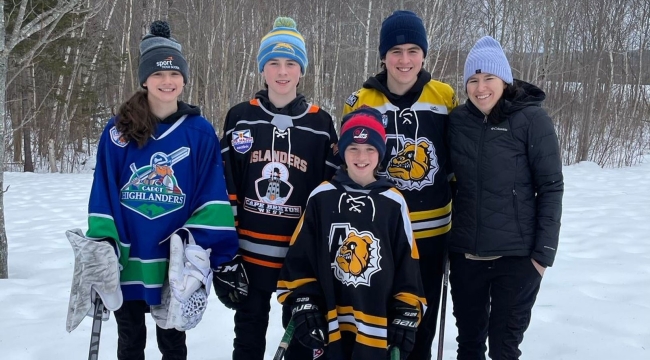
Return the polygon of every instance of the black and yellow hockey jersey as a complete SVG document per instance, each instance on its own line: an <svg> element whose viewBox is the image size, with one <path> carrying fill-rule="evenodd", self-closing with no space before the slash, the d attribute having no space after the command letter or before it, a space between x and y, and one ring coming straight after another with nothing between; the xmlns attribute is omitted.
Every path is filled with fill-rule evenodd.
<svg viewBox="0 0 650 360"><path fill-rule="evenodd" d="M344 105L344 115L360 107L367 106L377 109L383 114L382 120L387 136L387 147L386 154L381 164L380 174L385 175L393 181L406 200L410 210L412 224L416 239L428 238L447 233L451 227L451 195L449 182L453 177L448 159L448 148L446 144L446 135L448 123L448 114L457 104L455 93L449 85L431 79L431 75L422 69L414 86L405 94L400 96L390 93L386 86L386 71L382 72L367 80L361 89L350 95Z"/></svg>
<svg viewBox="0 0 650 360"><path fill-rule="evenodd" d="M353 182L344 170L339 170L332 181L321 184L310 195L306 210L293 236L278 283L277 296L281 303L291 303L298 297L308 296L318 300L329 325L329 341L325 351L328 359L387 359L387 328L390 312L399 301L408 304L424 313L426 304L420 278L417 247L414 240L405 200L389 181L384 178L363 187Z"/></svg>
<svg viewBox="0 0 650 360"><path fill-rule="evenodd" d="M310 192L323 181L331 179L340 162L335 145L338 141L331 116L317 106L308 104L302 94L282 109L276 109L268 99L267 90L257 92L253 100L236 105L227 113L221 145L229 196L235 213L240 248L251 285L269 291L274 291L282 264L292 235L304 210Z"/></svg>

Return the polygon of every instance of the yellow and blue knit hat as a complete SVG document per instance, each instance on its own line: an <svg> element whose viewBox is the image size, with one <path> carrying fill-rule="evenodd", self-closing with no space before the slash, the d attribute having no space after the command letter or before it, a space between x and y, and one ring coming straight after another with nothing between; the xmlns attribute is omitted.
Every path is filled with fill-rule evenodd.
<svg viewBox="0 0 650 360"><path fill-rule="evenodd" d="M267 34L262 39L257 57L259 73L263 72L264 65L271 59L276 58L288 58L298 62L301 68L301 74L304 75L308 64L307 53L304 38L297 29L296 23L291 17L279 17L275 20L273 29Z"/></svg>

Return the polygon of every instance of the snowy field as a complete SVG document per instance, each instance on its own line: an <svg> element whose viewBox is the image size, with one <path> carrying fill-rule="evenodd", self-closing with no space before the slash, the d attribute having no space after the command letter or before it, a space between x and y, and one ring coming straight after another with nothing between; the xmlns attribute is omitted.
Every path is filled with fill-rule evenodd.
<svg viewBox="0 0 650 360"><path fill-rule="evenodd" d="M533 314L533 319L522 346L522 359L533 360L650 360L650 230L650 163L623 169L602 169L590 162L564 168L566 188L560 245L554 267L547 270ZM86 230L86 208L92 175L5 173L5 186L11 185L5 196L5 210L9 249L9 280L0 280L0 360L87 359L91 321L88 317L75 331L69 334L64 330L73 266L73 253L63 231L78 227ZM188 332L189 360L230 360L233 332L233 312L222 306L212 293L209 308L201 324ZM103 325L99 359L116 359L116 325L112 318ZM273 301L267 344L267 359L271 359L282 333L280 322L280 307ZM444 359L455 359L455 330L450 304L448 308ZM155 340L154 322L149 317L147 359L160 359Z"/></svg>

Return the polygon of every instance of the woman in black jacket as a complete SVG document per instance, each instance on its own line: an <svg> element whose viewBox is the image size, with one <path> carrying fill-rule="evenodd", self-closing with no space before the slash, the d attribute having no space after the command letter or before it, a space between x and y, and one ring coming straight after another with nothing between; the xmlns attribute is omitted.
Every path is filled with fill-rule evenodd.
<svg viewBox="0 0 650 360"><path fill-rule="evenodd" d="M545 97L544 92L534 85L514 79L507 59L499 43L489 36L479 39L468 55L464 73L468 101L454 109L450 115L449 140L452 164L457 183L457 190L453 203L453 222L449 247L451 292L458 331L458 360L485 360L486 340L489 336L489 355L491 359L518 359L521 354L519 347L530 321L531 313L545 268L552 265L556 254L559 235L563 189L562 167L557 137L551 119L540 105Z"/></svg>

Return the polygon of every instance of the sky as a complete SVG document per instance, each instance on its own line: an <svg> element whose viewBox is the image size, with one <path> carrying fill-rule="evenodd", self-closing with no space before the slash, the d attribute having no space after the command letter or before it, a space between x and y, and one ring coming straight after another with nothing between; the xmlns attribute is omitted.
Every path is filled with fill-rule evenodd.
<svg viewBox="0 0 650 360"><path fill-rule="evenodd" d="M522 359L533 360L640 360L650 359L650 218L650 155L645 163L629 168L603 169L590 161L564 167L565 187L560 243L555 265L546 271L533 312L532 321L522 344ZM86 213L92 174L55 174L5 173L5 216L9 248L9 280L0 280L0 360L87 359L92 319L87 318L71 333L66 332L65 325L74 261L73 250L64 234L67 229L78 228L86 230ZM188 360L225 360L231 358L234 312L224 307L212 292L202 323L187 333ZM271 359L282 335L280 307L273 298L265 359ZM115 320L103 322L99 359L116 359L117 334ZM456 331L449 298L444 343L444 359L455 359ZM155 339L154 321L148 316L148 343L146 354L148 359L160 359Z"/></svg>

